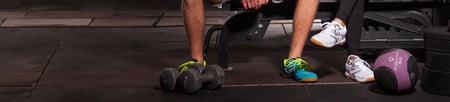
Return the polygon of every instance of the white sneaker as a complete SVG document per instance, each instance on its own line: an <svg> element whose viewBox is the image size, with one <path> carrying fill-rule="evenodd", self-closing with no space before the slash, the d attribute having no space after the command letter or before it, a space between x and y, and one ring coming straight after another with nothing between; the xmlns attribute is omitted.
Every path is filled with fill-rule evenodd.
<svg viewBox="0 0 450 102"><path fill-rule="evenodd" d="M327 47L325 48L330 48L336 45L342 45L345 43L346 39L345 35L347 31L346 27L342 25L335 21L330 22L332 23L328 22L322 24L322 28L323 27L321 32L312 36L310 40L314 43L320 46Z"/></svg>
<svg viewBox="0 0 450 102"><path fill-rule="evenodd" d="M370 68L370 65L365 61L361 59L357 56L353 55L349 55L351 56L348 56L347 61L345 67L346 68L345 75L347 78L352 79L356 81L364 83L369 82L371 82L375 80L373 72Z"/></svg>
<svg viewBox="0 0 450 102"><path fill-rule="evenodd" d="M213 5L211 6L215 6L221 9L223 4L230 2L232 0L206 0L207 3L208 1L208 3Z"/></svg>
<svg viewBox="0 0 450 102"><path fill-rule="evenodd" d="M270 0L274 3L281 3L285 0Z"/></svg>

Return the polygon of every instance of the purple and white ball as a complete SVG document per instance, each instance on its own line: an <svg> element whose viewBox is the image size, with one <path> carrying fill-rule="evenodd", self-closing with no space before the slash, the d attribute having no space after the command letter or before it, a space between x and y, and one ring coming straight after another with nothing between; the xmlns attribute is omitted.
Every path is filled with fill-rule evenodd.
<svg viewBox="0 0 450 102"><path fill-rule="evenodd" d="M414 87L419 77L417 61L416 60L408 51L401 49L390 49L380 54L376 60L373 68L374 72L375 79L378 85L382 87L384 89L390 92L402 93L411 91Z"/></svg>

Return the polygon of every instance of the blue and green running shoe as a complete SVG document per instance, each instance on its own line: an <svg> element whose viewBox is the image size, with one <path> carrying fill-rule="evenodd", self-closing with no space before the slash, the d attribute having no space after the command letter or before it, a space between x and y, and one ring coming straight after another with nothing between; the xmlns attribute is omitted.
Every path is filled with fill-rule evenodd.
<svg viewBox="0 0 450 102"><path fill-rule="evenodd" d="M284 65L284 70L282 76L286 78L293 78L301 82L316 82L318 79L317 75L313 72L311 70L311 66L305 61L299 58L293 57L294 58L284 59L283 67Z"/></svg>

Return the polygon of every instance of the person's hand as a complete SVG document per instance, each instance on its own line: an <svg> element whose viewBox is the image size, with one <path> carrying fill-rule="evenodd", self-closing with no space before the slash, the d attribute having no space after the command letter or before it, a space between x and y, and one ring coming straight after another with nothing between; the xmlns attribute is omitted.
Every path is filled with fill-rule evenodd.
<svg viewBox="0 0 450 102"><path fill-rule="evenodd" d="M242 0L243 5L245 9L260 9L262 5L264 5L268 3L270 1L266 0Z"/></svg>

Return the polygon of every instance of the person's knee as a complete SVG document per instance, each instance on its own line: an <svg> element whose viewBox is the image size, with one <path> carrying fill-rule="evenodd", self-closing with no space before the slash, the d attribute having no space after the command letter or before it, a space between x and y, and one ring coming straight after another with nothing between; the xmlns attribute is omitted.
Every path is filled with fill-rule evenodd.
<svg viewBox="0 0 450 102"><path fill-rule="evenodd" d="M204 6L200 4L203 4L202 2L204 1L202 0L183 0L182 5L185 7L191 7L200 6Z"/></svg>

